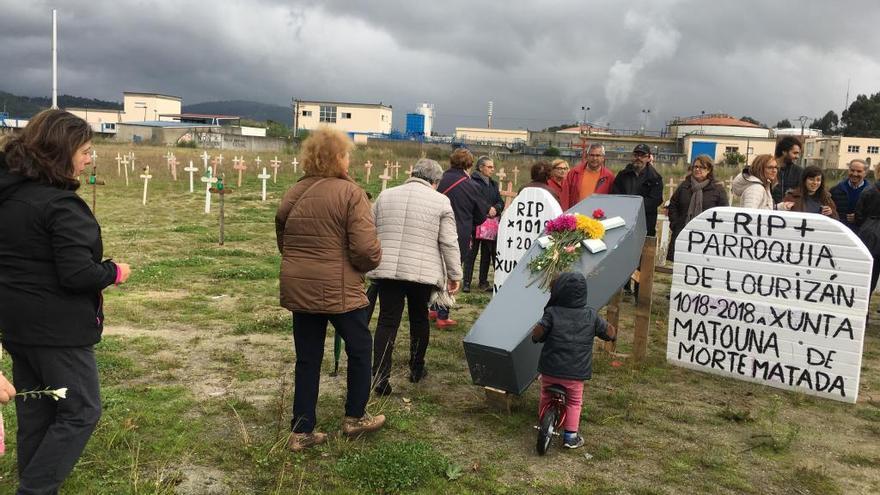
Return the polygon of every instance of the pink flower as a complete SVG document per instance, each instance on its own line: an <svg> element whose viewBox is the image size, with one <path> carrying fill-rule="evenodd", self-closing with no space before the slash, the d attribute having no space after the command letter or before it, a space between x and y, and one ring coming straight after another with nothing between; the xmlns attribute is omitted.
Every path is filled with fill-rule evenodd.
<svg viewBox="0 0 880 495"><path fill-rule="evenodd" d="M592 217L597 220L605 218L605 214L603 210L600 207L599 209L595 209L592 213Z"/></svg>
<svg viewBox="0 0 880 495"><path fill-rule="evenodd" d="M576 246L571 245L564 247L565 252L570 254L574 252L576 248Z"/></svg>

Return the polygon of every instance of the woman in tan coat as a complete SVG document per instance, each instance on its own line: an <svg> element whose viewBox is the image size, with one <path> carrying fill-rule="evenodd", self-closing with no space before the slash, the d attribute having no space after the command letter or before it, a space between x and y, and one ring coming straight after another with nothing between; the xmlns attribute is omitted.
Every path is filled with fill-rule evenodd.
<svg viewBox="0 0 880 495"><path fill-rule="evenodd" d="M281 305L293 313L294 340L296 359L292 428L288 449L296 451L325 442L326 434L315 431L319 378L328 320L344 341L348 359L346 404L342 428L344 435L353 436L378 429L384 424L385 416L370 416L365 410L370 391L372 338L369 331L366 310L368 303L364 288L364 274L378 266L382 254L366 193L348 175L351 142L342 132L321 128L311 133L302 146L302 162L305 176L288 190L280 204L275 219L278 248L282 255L280 281Z"/></svg>
<svg viewBox="0 0 880 495"><path fill-rule="evenodd" d="M462 275L461 262L455 218L449 198L436 190L444 172L436 161L422 158L414 165L411 177L402 185L385 190L379 196L374 207L377 230L383 247L381 263L376 269L368 274L371 279L379 281L380 308L374 346L373 373L375 377L375 391L382 395L391 394L389 381L394 343L401 321L405 299L408 307L410 338L409 380L414 383L421 381L427 374L425 359L429 338L428 304L433 292L445 289L454 294L458 290Z"/></svg>

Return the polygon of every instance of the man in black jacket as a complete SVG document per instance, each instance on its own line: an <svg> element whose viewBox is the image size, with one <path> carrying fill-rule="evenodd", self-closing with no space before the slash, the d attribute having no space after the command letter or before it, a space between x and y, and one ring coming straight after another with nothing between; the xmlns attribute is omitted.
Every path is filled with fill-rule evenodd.
<svg viewBox="0 0 880 495"><path fill-rule="evenodd" d="M774 155L779 168L778 175L778 181L771 191L773 199L775 204L781 203L787 191L798 187L803 172L803 168L796 164L801 152L801 142L796 136L785 136L777 142Z"/></svg>
<svg viewBox="0 0 880 495"><path fill-rule="evenodd" d="M656 236L656 228L658 209L663 200L663 188L662 177L653 165L653 155L649 147L645 144L638 144L633 151L633 161L617 174L614 180L611 193L616 194L637 195L643 198L646 218L647 236Z"/></svg>
<svg viewBox="0 0 880 495"><path fill-rule="evenodd" d="M840 182L829 190L830 194L834 202L841 222L851 229L854 232L858 233L858 225L856 222L856 207L863 192L873 187L866 178L868 170L867 164L862 159L853 159L848 166L848 179Z"/></svg>

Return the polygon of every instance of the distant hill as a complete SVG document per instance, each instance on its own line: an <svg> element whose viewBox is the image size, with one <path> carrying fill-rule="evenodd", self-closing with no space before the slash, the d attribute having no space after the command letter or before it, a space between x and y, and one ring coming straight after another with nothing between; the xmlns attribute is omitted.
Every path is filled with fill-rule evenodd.
<svg viewBox="0 0 880 495"><path fill-rule="evenodd" d="M235 115L247 119L264 122L270 120L283 124L287 126L292 126L292 112L291 108L283 106L250 101L234 100L232 101L221 101L207 102L183 106L183 112L188 113L196 113L230 115Z"/></svg>
<svg viewBox="0 0 880 495"><path fill-rule="evenodd" d="M51 106L51 99L48 97L36 97L18 96L6 92L0 91L0 112L5 110L11 117L24 118L30 118L38 112ZM120 103L88 98L84 98L68 95L60 95L58 98L58 103L61 108L69 107L122 110L122 106Z"/></svg>

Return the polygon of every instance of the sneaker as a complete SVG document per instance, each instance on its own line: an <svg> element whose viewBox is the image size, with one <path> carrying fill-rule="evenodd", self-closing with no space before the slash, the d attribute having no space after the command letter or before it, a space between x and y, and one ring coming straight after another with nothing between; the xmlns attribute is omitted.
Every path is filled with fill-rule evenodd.
<svg viewBox="0 0 880 495"><path fill-rule="evenodd" d="M585 440L582 436L578 434L575 438L570 440L566 439L563 444L564 447L568 449L576 449L581 447L585 444Z"/></svg>
<svg viewBox="0 0 880 495"><path fill-rule="evenodd" d="M478 285L479 290L486 292L491 292L492 291L492 287L487 283L489 282L482 282Z"/></svg>
<svg viewBox="0 0 880 495"><path fill-rule="evenodd" d="M362 417L358 418L345 416L342 425L342 430L345 435L349 437L357 436L366 433L375 431L379 429L384 425L386 418L384 415L371 416L369 413L365 413Z"/></svg>
<svg viewBox="0 0 880 495"><path fill-rule="evenodd" d="M374 388L375 393L380 396L387 396L391 395L392 391L392 386L386 381L377 384Z"/></svg>
<svg viewBox="0 0 880 495"><path fill-rule="evenodd" d="M429 321L432 321L437 319L438 317L438 312L434 310L429 310L428 313Z"/></svg>
<svg viewBox="0 0 880 495"><path fill-rule="evenodd" d="M412 383L417 383L424 379L428 374L428 370L424 367L421 372L417 373L413 372L410 373L409 380Z"/></svg>
<svg viewBox="0 0 880 495"><path fill-rule="evenodd" d="M437 319L436 323L438 328L444 328L451 327L457 325L457 321L450 319L440 320L442 319Z"/></svg>
<svg viewBox="0 0 880 495"><path fill-rule="evenodd" d="M310 447L324 443L327 439L327 435L325 433L315 432L309 433L291 433L286 447L291 451L298 452Z"/></svg>
<svg viewBox="0 0 880 495"><path fill-rule="evenodd" d="M470 283L464 283L462 287L462 292L465 293L470 293L471 291L471 287Z"/></svg>

